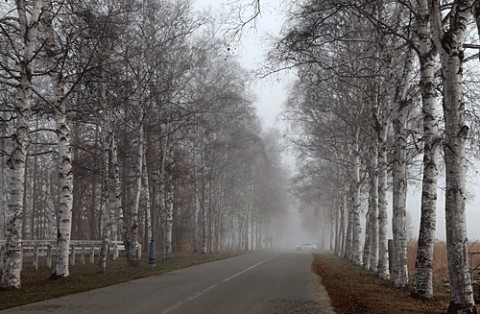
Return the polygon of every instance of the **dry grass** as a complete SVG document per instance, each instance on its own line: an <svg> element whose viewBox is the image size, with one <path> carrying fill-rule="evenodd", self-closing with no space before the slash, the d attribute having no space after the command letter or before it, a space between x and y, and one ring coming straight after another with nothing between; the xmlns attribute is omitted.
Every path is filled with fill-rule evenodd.
<svg viewBox="0 0 480 314"><path fill-rule="evenodd" d="M434 300L428 301L423 301L411 297L409 289L394 289L392 282L382 280L374 274L356 266L342 259L329 255L316 255L311 269L320 276L329 294L337 314L347 313L358 314L401 314L405 313L420 314L430 313L435 314L446 313L450 298L448 289L444 284L448 282L448 269L446 243L440 241L435 244L434 251L434 267L433 271L435 292ZM413 276L417 245L416 241L411 241L408 246L407 253L409 273ZM472 269L480 264L480 254L471 254L469 261ZM476 242L469 244L469 253L480 252L480 243ZM473 272L473 279L477 280L479 276L478 270Z"/></svg>
<svg viewBox="0 0 480 314"><path fill-rule="evenodd" d="M447 252L446 243L442 241L436 241L434 248L433 279L436 285L441 285L448 282L448 269ZM472 280L480 280L480 242L472 242L468 244L469 250L469 263L472 270ZM415 260L417 248L417 241L409 241L407 249L408 267L409 273L412 277L414 273Z"/></svg>
<svg viewBox="0 0 480 314"><path fill-rule="evenodd" d="M448 306L449 296L447 291L437 291L434 301L422 301L411 297L410 292L406 289L396 289L390 281L382 280L372 273L353 265L346 261L330 255L316 255L313 263L312 270L322 278L322 283L325 285L337 314L405 314L409 313L414 314L423 314L428 313L435 314L445 313Z"/></svg>

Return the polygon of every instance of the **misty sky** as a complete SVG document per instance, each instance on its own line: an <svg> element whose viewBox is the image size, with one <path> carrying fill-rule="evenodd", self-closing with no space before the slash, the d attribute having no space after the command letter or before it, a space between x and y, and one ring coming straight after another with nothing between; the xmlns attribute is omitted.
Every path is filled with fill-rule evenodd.
<svg viewBox="0 0 480 314"><path fill-rule="evenodd" d="M279 36L283 24L286 18L286 8L282 0L261 0L261 13L254 23L244 29L240 41L233 49L233 53L245 68L252 71L256 71L264 64L267 52L271 46L272 38ZM286 131L285 125L282 121L278 121L278 116L288 94L288 87L294 78L294 73L283 73L255 81L252 85L252 90L257 96L255 104L259 116L265 123L264 128L278 127L282 132ZM466 206L467 210L467 224L468 236L470 240L480 240L480 199L476 196L480 195L480 182L478 173L472 173L466 180L469 187ZM237 0L194 0L194 8L198 10L210 10L210 14L214 16L222 13L226 14L231 13L241 1ZM420 219L420 208L421 184L417 183L408 187L407 209L411 215L415 237L417 236ZM438 239L445 239L444 191L440 188L438 192L437 229L436 235ZM389 221L392 217L390 197L389 202ZM290 157L286 157L287 163L294 164ZM444 186L443 177L439 182L440 186ZM244 4L250 3L250 0L243 0ZM391 226L389 230L391 237Z"/></svg>

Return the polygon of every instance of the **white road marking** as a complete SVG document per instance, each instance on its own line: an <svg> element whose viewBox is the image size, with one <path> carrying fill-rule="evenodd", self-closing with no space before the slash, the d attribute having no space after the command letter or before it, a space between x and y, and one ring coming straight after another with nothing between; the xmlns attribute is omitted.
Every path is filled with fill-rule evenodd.
<svg viewBox="0 0 480 314"><path fill-rule="evenodd" d="M274 256L272 256L258 263L251 266L244 270L229 277L224 280L223 281L223 282L227 282L245 273L262 264L273 258L278 256L278 254Z"/></svg>
<svg viewBox="0 0 480 314"><path fill-rule="evenodd" d="M218 285L219 284L215 284L211 286L210 286L198 293L181 301L170 307L161 312L160 313L160 314L164 314L168 313L181 306L199 297L210 290L211 290L217 287Z"/></svg>
<svg viewBox="0 0 480 314"><path fill-rule="evenodd" d="M178 302L174 305L160 312L160 314L164 314L168 313L189 302L201 296L207 292L219 286L219 284L215 284L211 286L210 286L203 290L197 293L196 294ZM278 255L277 253L276 255L269 257L264 260L257 263L223 280L224 284L225 283L245 273L266 262L273 258L277 257Z"/></svg>

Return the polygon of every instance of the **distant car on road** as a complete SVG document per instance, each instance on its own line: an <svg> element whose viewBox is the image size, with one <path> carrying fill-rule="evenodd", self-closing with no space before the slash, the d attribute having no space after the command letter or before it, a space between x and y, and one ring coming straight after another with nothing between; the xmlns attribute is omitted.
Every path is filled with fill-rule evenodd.
<svg viewBox="0 0 480 314"><path fill-rule="evenodd" d="M313 251L318 249L317 245L313 243L307 242L297 246L296 249L298 251Z"/></svg>

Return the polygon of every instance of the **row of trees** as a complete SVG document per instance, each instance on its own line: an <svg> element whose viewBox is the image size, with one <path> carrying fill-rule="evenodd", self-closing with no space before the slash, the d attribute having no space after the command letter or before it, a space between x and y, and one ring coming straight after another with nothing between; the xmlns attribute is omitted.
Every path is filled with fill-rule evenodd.
<svg viewBox="0 0 480 314"><path fill-rule="evenodd" d="M37 0L33 1L6 1L0 5L0 119L1 137L0 196L2 215L1 227L6 241L5 265L2 274L1 287L5 289L21 287L22 239L57 239L57 259L53 278L69 277L68 256L70 239L102 239L104 243L99 264L100 272L106 269L109 243L115 239L124 241L129 264L137 264L141 243L145 249L153 234L162 248L162 258L171 259L174 249L206 253L232 249L245 250L264 247L271 243L272 223L284 210L285 178L279 159L278 133L268 132L263 134L248 91L248 75L229 53L228 47L215 36L216 30L207 20L192 13L189 1L157 0L119 1L66 1Z"/></svg>
<svg viewBox="0 0 480 314"><path fill-rule="evenodd" d="M470 139L475 140L476 132L469 132L468 113L474 112L473 91L464 87L476 80L464 80L464 63L478 59L473 42L478 39L475 23L478 19L478 1L457 0L451 1L381 1L305 0L295 6L285 27L285 34L272 52L272 58L288 67L297 67L298 77L287 103L284 117L292 122L292 141L299 149L299 173L296 179L296 192L303 202L320 207L324 216L332 225L332 246L336 253L376 273L383 278L389 278L387 243L387 190L391 185L393 212L392 223L394 248L392 278L396 287L407 287L409 278L407 268L406 204L408 175L422 177L421 221L415 271L412 288L413 295L423 298L433 298L432 274L439 168L445 167L445 202L451 300L448 313L476 313L469 271L465 217L465 198L466 146ZM361 227L361 202L367 202L366 225Z"/></svg>

